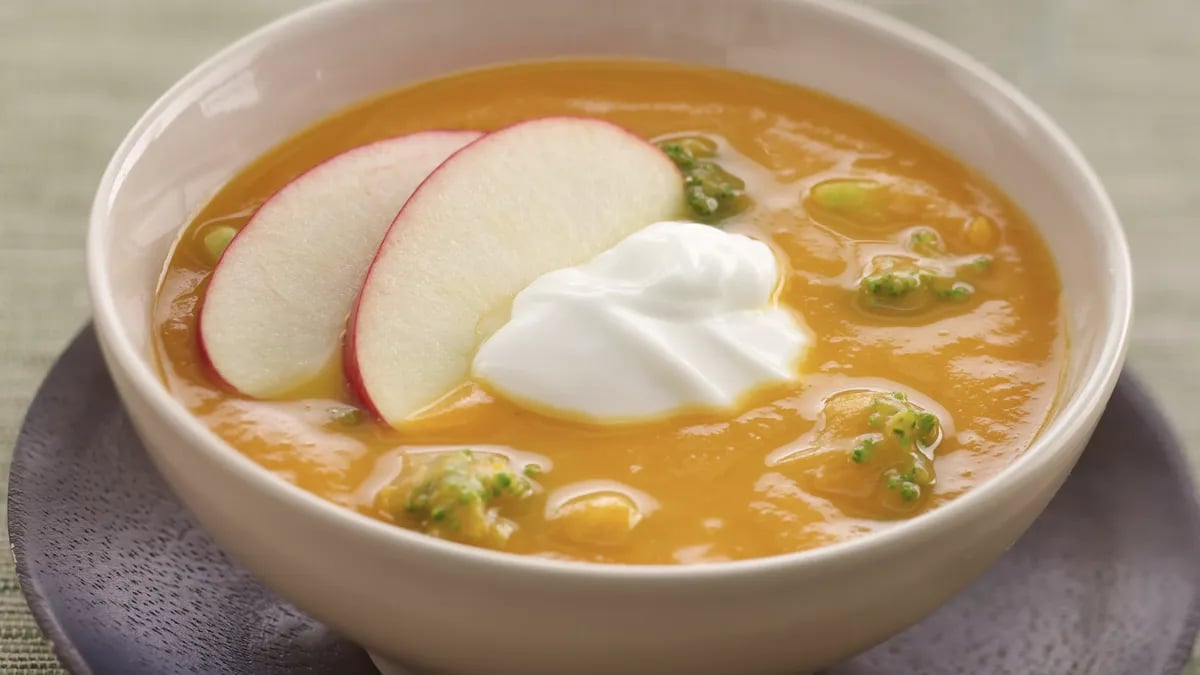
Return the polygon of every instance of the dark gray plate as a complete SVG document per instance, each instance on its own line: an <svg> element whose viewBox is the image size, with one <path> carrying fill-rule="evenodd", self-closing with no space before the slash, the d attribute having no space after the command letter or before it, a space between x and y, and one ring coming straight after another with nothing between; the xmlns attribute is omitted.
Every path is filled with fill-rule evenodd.
<svg viewBox="0 0 1200 675"><path fill-rule="evenodd" d="M37 620L67 667L75 674L124 675L180 673L354 675L376 673L364 652L271 594L208 539L156 474L123 412L101 360L92 330L85 330L60 359L34 401L17 442L11 473L8 523L20 582ZM1177 442L1151 401L1133 381L1124 376L1089 448L1068 482L1035 526L990 572L924 622L831 671L828 675L1173 675L1180 672L1200 626L1200 514Z"/></svg>

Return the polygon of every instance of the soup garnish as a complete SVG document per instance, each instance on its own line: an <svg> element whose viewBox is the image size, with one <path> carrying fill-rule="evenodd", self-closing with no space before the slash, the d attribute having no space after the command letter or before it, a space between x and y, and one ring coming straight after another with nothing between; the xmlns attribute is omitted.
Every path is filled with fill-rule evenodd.
<svg viewBox="0 0 1200 675"><path fill-rule="evenodd" d="M695 217L706 222L728 218L749 208L750 202L743 180L729 173L713 159L717 153L716 144L702 137L684 137L660 142L659 146L683 173L687 203Z"/></svg>

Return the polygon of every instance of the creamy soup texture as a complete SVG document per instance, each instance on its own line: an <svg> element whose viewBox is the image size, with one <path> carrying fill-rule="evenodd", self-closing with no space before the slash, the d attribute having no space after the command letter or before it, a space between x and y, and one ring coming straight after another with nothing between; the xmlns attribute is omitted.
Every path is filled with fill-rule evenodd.
<svg viewBox="0 0 1200 675"><path fill-rule="evenodd" d="M921 138L870 112L804 88L734 72L661 62L565 60L501 66L420 83L361 103L296 134L249 165L218 192L188 225L167 263L153 318L161 375L172 393L230 445L281 478L361 514L446 538L521 554L610 563L695 563L760 557L803 550L863 535L944 504L1001 470L1028 447L1051 414L1065 362L1067 340L1056 268L1033 223L985 178ZM374 419L346 384L339 350L316 378L267 401L233 393L213 376L197 344L197 319L219 248L275 191L328 157L372 141L430 129L497 130L513 123L553 115L583 116L613 122L658 145L692 178L693 219L766 243L779 261L778 304L800 316L809 335L795 378L756 388L729 410L684 412L629 424L600 424L555 415L508 399L480 381L465 381L417 420L394 429ZM459 513L444 491L467 484L482 504L475 520ZM456 475L455 486L435 482Z"/></svg>

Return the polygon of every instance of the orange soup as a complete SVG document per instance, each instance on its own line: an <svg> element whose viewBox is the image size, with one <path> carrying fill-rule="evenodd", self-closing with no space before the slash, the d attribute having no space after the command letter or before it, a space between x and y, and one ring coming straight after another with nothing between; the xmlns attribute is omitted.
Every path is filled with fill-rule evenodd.
<svg viewBox="0 0 1200 675"><path fill-rule="evenodd" d="M257 159L220 190L187 227L167 263L153 318L161 374L172 393L230 445L282 479L366 516L448 539L522 554L611 563L693 563L753 558L804 550L863 535L945 504L1002 469L1029 446L1051 413L1065 362L1066 336L1055 264L1033 224L985 178L912 133L870 112L806 89L741 73L667 63L628 61L559 61L501 66L437 79L374 98L317 123ZM385 424L347 383L339 347L322 370L300 386L265 399L241 395L215 376L199 344L197 323L212 273L229 238L277 191L324 160L372 141L436 128L493 131L525 120L560 115L599 119L618 125L660 148L680 169L693 219L766 243L781 262L777 301L802 319L812 338L793 381L756 388L728 410L693 410L632 424L602 424L559 416L501 395L482 383L467 379L409 424Z"/></svg>

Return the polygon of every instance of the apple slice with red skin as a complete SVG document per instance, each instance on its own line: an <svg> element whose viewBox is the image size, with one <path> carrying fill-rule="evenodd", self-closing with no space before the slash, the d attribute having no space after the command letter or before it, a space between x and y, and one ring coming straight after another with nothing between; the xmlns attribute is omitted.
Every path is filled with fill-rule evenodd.
<svg viewBox="0 0 1200 675"><path fill-rule="evenodd" d="M588 118L548 117L519 123L484 136L454 155L431 174L396 217L373 262L348 327L344 366L349 383L362 402L386 423L398 427L466 380L474 352L498 320L506 316L514 296L541 274L585 262L637 230L655 222L681 218L684 206L683 179L673 162L654 145L611 123Z"/></svg>
<svg viewBox="0 0 1200 675"><path fill-rule="evenodd" d="M475 131L428 131L375 142L338 154L294 179L264 202L224 251L213 272L199 316L200 349L217 377L233 390L261 399L281 395L309 380L337 356L344 327L377 248L398 211L427 176L456 151L483 135Z"/></svg>

